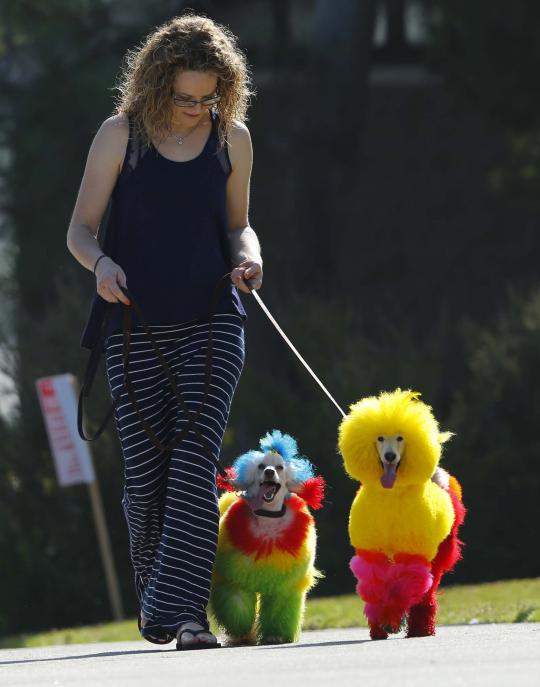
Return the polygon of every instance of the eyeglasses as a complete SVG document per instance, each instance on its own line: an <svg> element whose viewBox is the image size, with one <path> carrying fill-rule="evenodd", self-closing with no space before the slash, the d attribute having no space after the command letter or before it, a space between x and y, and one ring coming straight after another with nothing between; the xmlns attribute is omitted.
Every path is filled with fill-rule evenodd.
<svg viewBox="0 0 540 687"><path fill-rule="evenodd" d="M194 107L200 104L203 107L211 107L215 105L219 102L221 97L220 95L216 95L205 98L201 100L191 99L180 96L176 94L173 94L172 98L175 105L179 107L187 108Z"/></svg>

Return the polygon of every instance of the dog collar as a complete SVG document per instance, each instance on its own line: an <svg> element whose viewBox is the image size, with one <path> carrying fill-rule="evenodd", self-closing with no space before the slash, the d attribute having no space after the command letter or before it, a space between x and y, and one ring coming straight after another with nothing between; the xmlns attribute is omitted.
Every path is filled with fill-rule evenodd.
<svg viewBox="0 0 540 687"><path fill-rule="evenodd" d="M253 511L255 515L260 516L274 518L284 517L286 510L286 504L284 503L281 510L276 512L277 511L267 511L263 509L258 509Z"/></svg>

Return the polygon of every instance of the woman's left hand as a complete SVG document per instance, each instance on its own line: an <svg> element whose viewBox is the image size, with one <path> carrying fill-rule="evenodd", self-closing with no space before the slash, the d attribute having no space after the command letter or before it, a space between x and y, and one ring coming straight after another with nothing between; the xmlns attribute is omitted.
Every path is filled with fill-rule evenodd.
<svg viewBox="0 0 540 687"><path fill-rule="evenodd" d="M231 273L231 280L238 289L245 293L250 293L250 289L246 282L248 282L253 289L257 290L261 287L263 275L262 264L256 261L246 260L239 264Z"/></svg>

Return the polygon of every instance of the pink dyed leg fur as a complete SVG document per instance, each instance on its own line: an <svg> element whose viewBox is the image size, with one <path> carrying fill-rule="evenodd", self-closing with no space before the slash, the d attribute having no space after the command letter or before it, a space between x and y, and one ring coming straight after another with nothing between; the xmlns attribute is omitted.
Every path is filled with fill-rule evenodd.
<svg viewBox="0 0 540 687"><path fill-rule="evenodd" d="M351 560L350 565L352 571L358 581L356 591L365 603L364 612L369 622L372 639L379 639L385 638L387 630L398 631L403 616L413 606L419 603L432 586L433 579L429 566L419 562L404 562L394 563L388 559L369 561L359 555L355 555Z"/></svg>

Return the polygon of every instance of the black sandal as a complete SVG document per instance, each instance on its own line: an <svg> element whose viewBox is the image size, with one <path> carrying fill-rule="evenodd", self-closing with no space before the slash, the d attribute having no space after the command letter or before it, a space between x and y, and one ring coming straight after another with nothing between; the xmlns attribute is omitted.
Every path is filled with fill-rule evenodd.
<svg viewBox="0 0 540 687"><path fill-rule="evenodd" d="M195 642L184 645L182 643L182 636L186 633L190 633L195 637L201 634L212 634L209 630L203 628L199 630L185 628L187 629L179 630L176 636L177 640L176 649L185 651L188 650L199 650L221 648L221 643L218 642L216 637L216 642Z"/></svg>
<svg viewBox="0 0 540 687"><path fill-rule="evenodd" d="M142 634L141 630L142 630L141 614L139 614L137 619L138 629L141 634L142 638L151 643L156 644L163 645L169 643L175 639L175 635L168 634L162 637L151 635Z"/></svg>

